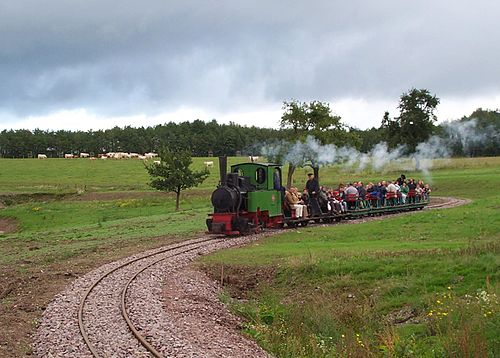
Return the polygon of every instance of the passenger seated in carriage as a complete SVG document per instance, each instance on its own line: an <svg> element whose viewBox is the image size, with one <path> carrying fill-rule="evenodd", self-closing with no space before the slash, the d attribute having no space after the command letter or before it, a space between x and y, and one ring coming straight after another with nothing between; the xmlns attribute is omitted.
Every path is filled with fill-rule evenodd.
<svg viewBox="0 0 500 358"><path fill-rule="evenodd" d="M393 206L396 205L398 196L398 189L396 185L391 181L389 181L387 187L387 192L385 197L386 199L386 203Z"/></svg>
<svg viewBox="0 0 500 358"><path fill-rule="evenodd" d="M387 192L386 183L386 181L384 180L378 184L378 191L379 195L378 196L379 204L382 206L386 205L385 204L385 200Z"/></svg>
<svg viewBox="0 0 500 358"><path fill-rule="evenodd" d="M372 207L377 207L378 205L378 197L379 195L378 186L373 184L371 181L367 186L366 190L367 194L366 195L366 199Z"/></svg>
<svg viewBox="0 0 500 358"><path fill-rule="evenodd" d="M356 189L358 190L359 200L359 204L361 208L364 208L365 206L366 195L367 193L365 188L362 182L361 181L357 183Z"/></svg>
<svg viewBox="0 0 500 358"><path fill-rule="evenodd" d="M416 201L416 185L413 178L410 178L407 185L409 190L408 193L408 202L411 203L415 203Z"/></svg>
<svg viewBox="0 0 500 358"><path fill-rule="evenodd" d="M359 194L358 191L352 183L349 183L347 188L345 190L345 199L347 203L347 207L350 211L357 208L357 203L359 198Z"/></svg>
<svg viewBox="0 0 500 358"><path fill-rule="evenodd" d="M305 205L301 199L300 199L298 191L296 188L293 187L288 190L285 191L285 204L290 210L294 209L296 214L297 219L298 218L304 218L308 216L308 212L307 205Z"/></svg>
<svg viewBox="0 0 500 358"><path fill-rule="evenodd" d="M431 189L429 185L430 184L426 184L425 183L424 188L423 194L424 200L429 200L429 196L432 190Z"/></svg>
<svg viewBox="0 0 500 358"><path fill-rule="evenodd" d="M403 182L401 186L400 187L401 199L401 203L404 204L407 202L407 198L409 190L408 186L406 182Z"/></svg>
<svg viewBox="0 0 500 358"><path fill-rule="evenodd" d="M327 207L329 212L336 215L343 213L346 211L346 207L344 206L345 202L342 201L339 191L330 190L328 194L328 202Z"/></svg>
<svg viewBox="0 0 500 358"><path fill-rule="evenodd" d="M327 213L329 212L328 205L328 197L327 188L323 186L321 186L319 191L318 194L318 202L322 213Z"/></svg>
<svg viewBox="0 0 500 358"><path fill-rule="evenodd" d="M419 202L423 199L424 189L420 184L417 184L415 191L416 201Z"/></svg>

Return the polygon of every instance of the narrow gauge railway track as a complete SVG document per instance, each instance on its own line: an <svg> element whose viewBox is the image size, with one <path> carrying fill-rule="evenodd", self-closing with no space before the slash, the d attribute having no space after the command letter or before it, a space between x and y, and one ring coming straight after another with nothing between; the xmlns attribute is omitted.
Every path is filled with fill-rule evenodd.
<svg viewBox="0 0 500 358"><path fill-rule="evenodd" d="M428 205L428 209L432 209L449 208L453 207L467 204L471 202L471 200L469 199L462 199L450 197L433 197L437 199L443 200L443 202L437 203L432 203L432 202Z"/></svg>
<svg viewBox="0 0 500 358"><path fill-rule="evenodd" d="M127 292L132 282L143 272L162 261L202 248L208 244L223 240L217 237L209 237L200 239L192 242L170 246L159 251L138 257L128 261L106 272L96 279L83 295L78 308L78 324L81 335L91 353L95 357L104 357L107 355L99 353L98 349L89 336L89 331L85 324L85 309L88 304L89 298L91 295L102 282L118 271L145 260L161 256L135 270L126 282L122 287L119 299L120 312L129 330L140 343L149 353L155 357L164 357L140 332L140 330L136 327L129 316L126 304L127 298Z"/></svg>

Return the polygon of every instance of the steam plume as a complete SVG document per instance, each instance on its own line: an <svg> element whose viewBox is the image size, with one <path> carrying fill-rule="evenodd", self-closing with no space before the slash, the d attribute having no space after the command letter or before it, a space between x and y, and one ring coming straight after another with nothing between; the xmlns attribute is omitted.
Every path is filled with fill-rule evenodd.
<svg viewBox="0 0 500 358"><path fill-rule="evenodd" d="M447 158L458 148L462 148L463 154L470 155L475 147L489 143L495 145L500 145L500 136L497 130L492 126L484 128L478 128L476 118L468 121L456 121L443 124L444 132L442 136L432 136L426 141L418 144L414 153L407 154L405 146L400 146L391 150L385 142L378 143L367 153L363 153L352 147L348 146L339 147L332 144L323 145L312 136L308 136L305 141L298 141L291 143L283 141L264 145L261 150L261 154L274 161L281 162L289 162L297 166L313 165L318 167L335 164L358 171L371 168L375 172L385 172L389 164L392 169L410 170L415 169L422 172L428 177L433 164L432 159Z"/></svg>

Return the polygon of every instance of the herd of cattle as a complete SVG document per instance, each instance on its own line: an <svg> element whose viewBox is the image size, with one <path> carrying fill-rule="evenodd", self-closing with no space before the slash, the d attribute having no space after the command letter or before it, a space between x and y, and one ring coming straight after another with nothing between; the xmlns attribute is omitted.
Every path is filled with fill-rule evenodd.
<svg viewBox="0 0 500 358"><path fill-rule="evenodd" d="M88 153L83 152L79 154L64 154L64 158L68 159L79 158L88 158L91 160L95 160L98 158L104 160L109 159L129 159L136 158L140 160L145 160L154 158L158 156L158 154L152 152L141 155L137 153L115 152L111 152L103 154L100 154L96 157L92 156ZM260 158L257 156L249 156L249 162L257 162ZM205 161L204 164L205 167L213 167L215 162L211 161ZM47 154L38 154L37 159L47 159ZM160 163L160 161L155 161L155 163Z"/></svg>
<svg viewBox="0 0 500 358"><path fill-rule="evenodd" d="M156 153L146 153L142 155L138 153L114 152L104 153L105 154L100 154L96 157L91 155L83 152L79 154L64 154L64 158L68 159L77 158L88 158L91 160L95 160L98 158L103 160L110 159L128 159L135 158L141 160L151 159L156 157L159 155ZM38 154L37 159L47 159L47 154Z"/></svg>

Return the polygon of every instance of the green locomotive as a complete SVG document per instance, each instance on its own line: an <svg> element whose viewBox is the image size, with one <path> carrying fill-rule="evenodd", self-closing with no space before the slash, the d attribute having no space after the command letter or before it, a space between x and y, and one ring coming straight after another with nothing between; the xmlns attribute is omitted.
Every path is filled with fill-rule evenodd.
<svg viewBox="0 0 500 358"><path fill-rule="evenodd" d="M236 235L259 231L261 227L276 228L282 227L284 223L284 218L282 210L282 184L281 180L282 169L281 165L266 163L242 163L231 166L231 171L227 173L227 161L226 157L220 157L220 182L218 188L213 192L211 200L214 207L214 212L207 220L207 226L210 233Z"/></svg>

